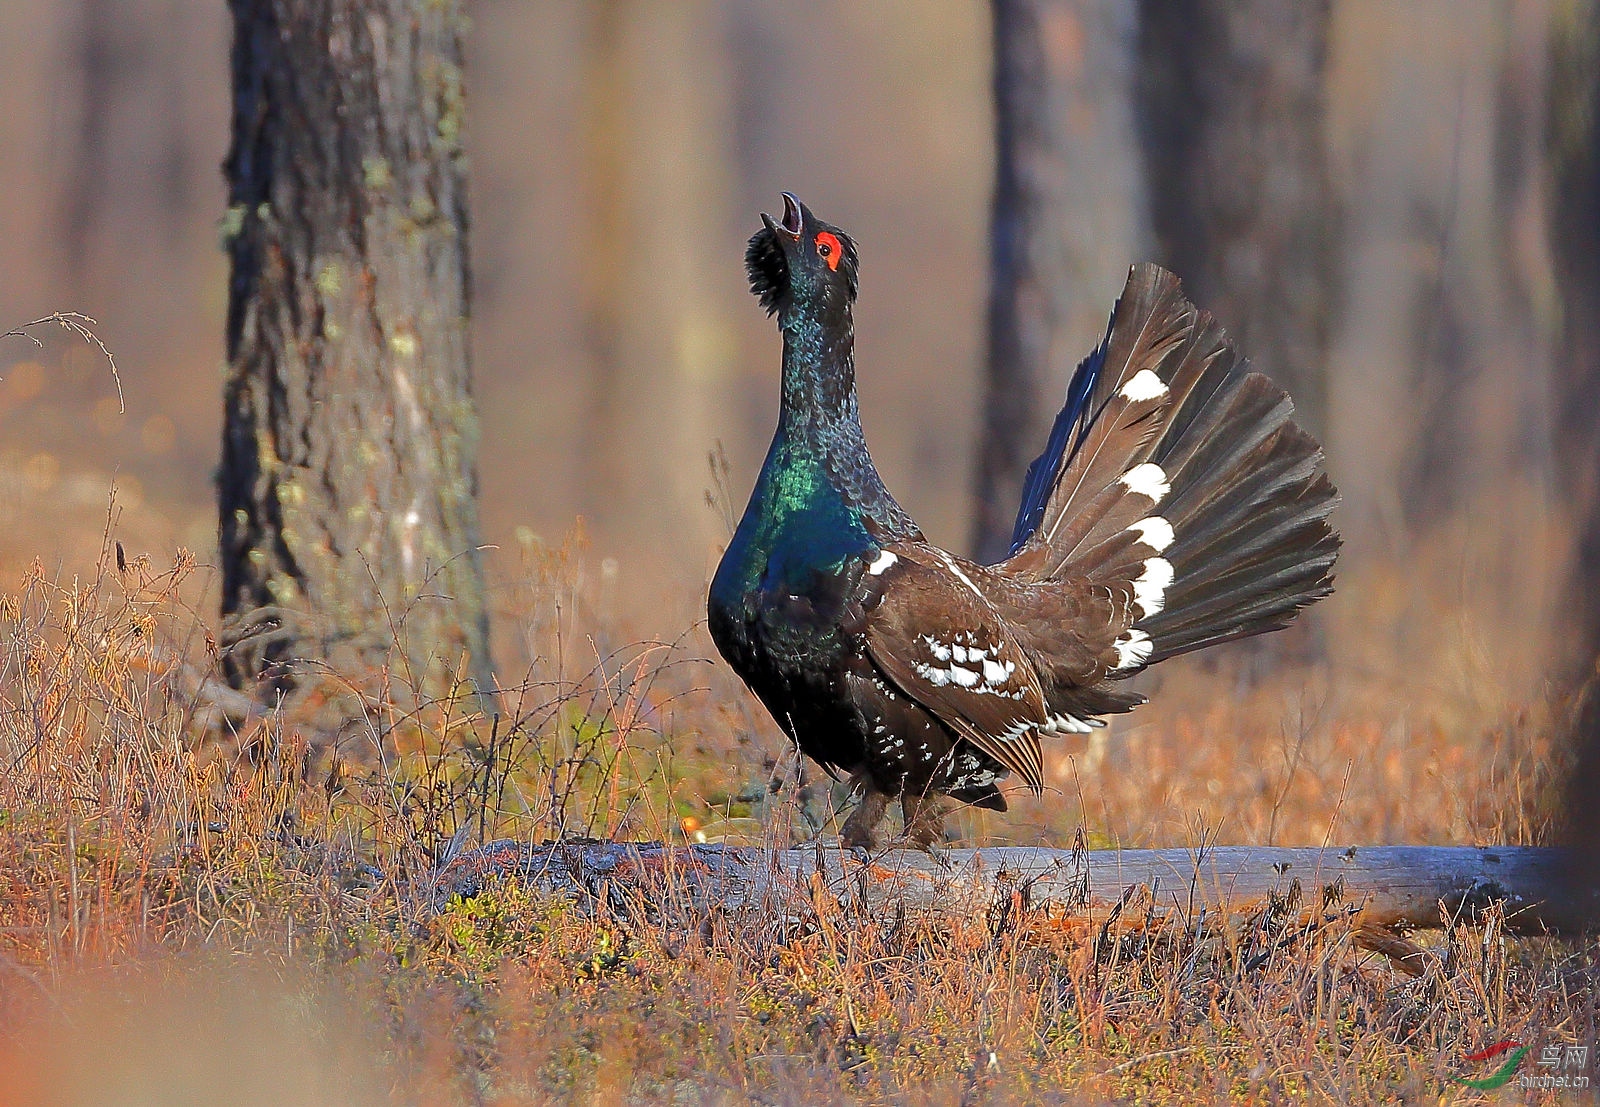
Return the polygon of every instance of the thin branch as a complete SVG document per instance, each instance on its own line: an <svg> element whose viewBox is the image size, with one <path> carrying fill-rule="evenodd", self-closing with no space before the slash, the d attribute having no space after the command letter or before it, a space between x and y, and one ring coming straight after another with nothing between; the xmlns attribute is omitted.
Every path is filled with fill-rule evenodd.
<svg viewBox="0 0 1600 1107"><path fill-rule="evenodd" d="M31 333L31 329L54 323L76 335L99 350L107 360L116 387L120 413L125 413L125 403L121 380L114 356L104 343L91 328L98 325L97 320L79 312L54 312L49 315L23 324L16 328L0 334L0 339L15 337L24 338L34 343L36 347L43 348L43 343L38 337Z"/></svg>

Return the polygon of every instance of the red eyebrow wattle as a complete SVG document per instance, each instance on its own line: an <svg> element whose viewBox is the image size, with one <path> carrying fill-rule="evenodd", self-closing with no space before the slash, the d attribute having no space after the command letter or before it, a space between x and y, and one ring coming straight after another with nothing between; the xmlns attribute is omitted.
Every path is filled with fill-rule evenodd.
<svg viewBox="0 0 1600 1107"><path fill-rule="evenodd" d="M819 250L825 245L829 247L829 252L824 256L830 270L836 271L842 252L842 247L837 237L831 233L825 231L817 234L816 239L816 244Z"/></svg>

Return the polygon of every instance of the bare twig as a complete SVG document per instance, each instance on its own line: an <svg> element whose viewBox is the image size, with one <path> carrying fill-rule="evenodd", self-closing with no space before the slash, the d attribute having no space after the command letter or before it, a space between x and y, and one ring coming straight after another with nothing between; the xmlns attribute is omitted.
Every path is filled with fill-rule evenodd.
<svg viewBox="0 0 1600 1107"><path fill-rule="evenodd" d="M120 412L125 412L125 403L120 376L114 356L104 343L91 328L98 325L97 320L79 312L55 312L44 317L22 324L16 328L0 334L0 339L14 337L24 338L34 343L36 347L43 348L43 343L38 337L31 333L32 329L53 323L69 331L100 350L107 360L116 387Z"/></svg>

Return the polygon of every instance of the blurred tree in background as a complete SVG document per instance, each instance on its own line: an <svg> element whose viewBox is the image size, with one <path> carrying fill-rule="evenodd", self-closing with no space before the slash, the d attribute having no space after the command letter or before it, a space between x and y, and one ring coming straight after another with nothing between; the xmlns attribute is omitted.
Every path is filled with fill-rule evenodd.
<svg viewBox="0 0 1600 1107"><path fill-rule="evenodd" d="M1555 363L1555 454L1564 489L1576 508L1577 541L1571 587L1579 653L1586 661L1600 652L1600 4L1584 2L1565 4L1553 30L1547 147L1551 193L1551 244L1562 302Z"/></svg>
<svg viewBox="0 0 1600 1107"><path fill-rule="evenodd" d="M1330 9L1328 0L1110 0L994 0L996 159L984 424L979 447L974 543L982 559L1004 554L1025 466L1045 439L1071 367L1092 347L1111 305L1102 289L1118 288L1129 262L1150 255L1182 276L1188 296L1220 318L1248 356L1293 395L1303 423L1320 433L1326 416L1326 364L1338 220L1326 166L1324 97ZM1145 217L1153 232L1153 249L1145 247Z"/></svg>
<svg viewBox="0 0 1600 1107"><path fill-rule="evenodd" d="M233 0L233 141L226 165L230 207L225 224L232 269L228 303L224 430L219 490L224 646L231 679L283 694L305 681L304 658L348 677L389 672L415 695L439 695L451 685L465 656L481 688L491 687L476 505L477 418L469 391L466 161L463 148L462 4L435 0Z"/></svg>
<svg viewBox="0 0 1600 1107"><path fill-rule="evenodd" d="M1320 436L1326 428L1326 363L1338 222L1327 173L1324 137L1325 76L1331 6L1328 0L1140 0L1136 101L1159 261L1181 276L1190 299L1217 316L1252 363L1290 393L1302 425Z"/></svg>
<svg viewBox="0 0 1600 1107"><path fill-rule="evenodd" d="M1140 257L1143 185L1136 146L1126 140L1134 125L1131 97L1136 6L1134 0L996 0L992 3L996 156L990 232L990 282L982 423L978 445L973 545L979 559L992 562L1007 552L1025 468L1042 446L1065 391L1068 370L1098 342L1111 306L1101 290L1119 291L1128 266Z"/></svg>
<svg viewBox="0 0 1600 1107"><path fill-rule="evenodd" d="M1584 879L1600 885L1600 729L1600 3L1578 0L1558 6L1552 32L1546 143L1551 201L1551 243L1562 306L1554 374L1556 472L1574 506L1574 550L1567 597L1575 634L1569 645L1573 696L1572 729L1579 760L1569 787L1570 828L1586 855Z"/></svg>

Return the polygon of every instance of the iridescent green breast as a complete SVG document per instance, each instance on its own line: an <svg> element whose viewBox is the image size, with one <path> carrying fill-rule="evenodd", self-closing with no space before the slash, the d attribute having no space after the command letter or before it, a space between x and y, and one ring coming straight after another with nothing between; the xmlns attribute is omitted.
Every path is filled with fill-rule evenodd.
<svg viewBox="0 0 1600 1107"><path fill-rule="evenodd" d="M775 441L743 517L714 578L711 591L712 604L730 609L750 606L761 594L806 595L824 578L843 572L849 561L874 547L861 513L831 481L822 458L781 438Z"/></svg>

